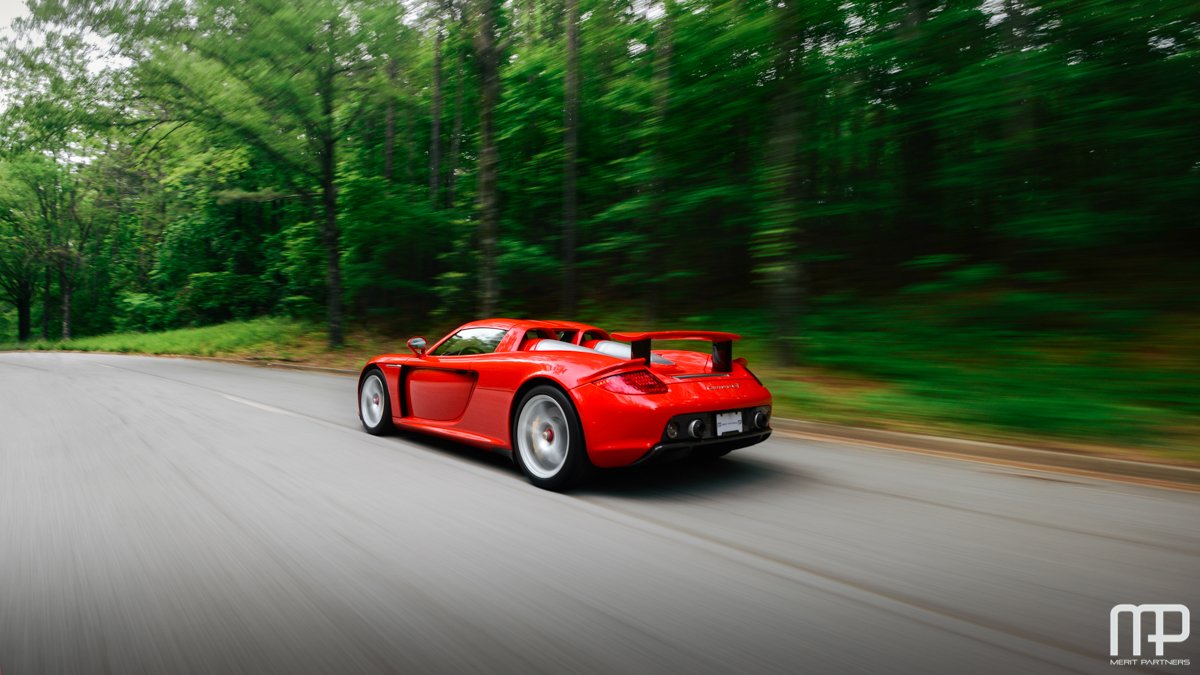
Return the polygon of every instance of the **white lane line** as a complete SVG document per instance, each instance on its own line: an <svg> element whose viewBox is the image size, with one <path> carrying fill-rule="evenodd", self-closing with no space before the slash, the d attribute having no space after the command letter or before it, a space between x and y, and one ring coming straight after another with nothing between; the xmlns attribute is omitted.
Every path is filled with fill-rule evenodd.
<svg viewBox="0 0 1200 675"><path fill-rule="evenodd" d="M228 400L232 401L255 408L266 411L289 416L297 416L296 414L289 411L272 406L256 402L231 395L222 393L221 395Z"/></svg>

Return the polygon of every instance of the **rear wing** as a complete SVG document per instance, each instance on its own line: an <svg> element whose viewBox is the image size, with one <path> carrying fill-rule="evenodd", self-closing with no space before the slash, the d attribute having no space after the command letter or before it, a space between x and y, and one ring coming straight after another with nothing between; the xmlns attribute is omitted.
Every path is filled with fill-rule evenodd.
<svg viewBox="0 0 1200 675"><path fill-rule="evenodd" d="M614 333L610 336L616 340L627 341L631 343L632 355L634 359L642 359L647 366L651 364L651 341L656 340L697 340L712 342L712 363L714 372L730 372L732 368L732 342L741 339L740 335L724 332L679 330L676 331L640 332L632 333Z"/></svg>

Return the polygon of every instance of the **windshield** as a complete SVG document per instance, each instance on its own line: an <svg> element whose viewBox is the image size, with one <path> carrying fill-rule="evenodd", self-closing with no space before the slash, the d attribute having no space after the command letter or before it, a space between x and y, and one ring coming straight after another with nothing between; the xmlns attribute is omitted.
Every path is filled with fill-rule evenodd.
<svg viewBox="0 0 1200 675"><path fill-rule="evenodd" d="M505 335L507 331L493 328L470 328L461 330L438 346L431 354L438 356L486 354L494 352Z"/></svg>

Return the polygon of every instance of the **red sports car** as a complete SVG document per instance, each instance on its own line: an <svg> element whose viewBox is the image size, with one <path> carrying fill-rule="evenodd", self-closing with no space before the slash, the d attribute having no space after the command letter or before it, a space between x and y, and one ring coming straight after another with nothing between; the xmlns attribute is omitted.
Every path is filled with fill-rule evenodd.
<svg viewBox="0 0 1200 675"><path fill-rule="evenodd" d="M732 357L732 343L740 337L729 332L679 331L610 334L594 326L562 321L491 319L464 324L429 348L423 337L408 340L412 355L385 354L370 360L359 375L359 416L367 432L380 435L396 427L434 434L511 455L532 484L549 489L563 489L582 478L592 467L619 467L696 454L712 458L765 440L770 434L771 394L746 366L745 359ZM654 340L702 340L712 343L711 352L650 349Z"/></svg>

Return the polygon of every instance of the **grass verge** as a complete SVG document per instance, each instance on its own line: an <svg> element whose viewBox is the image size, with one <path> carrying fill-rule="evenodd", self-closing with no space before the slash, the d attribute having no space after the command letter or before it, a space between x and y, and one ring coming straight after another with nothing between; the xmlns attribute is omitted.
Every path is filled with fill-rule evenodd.
<svg viewBox="0 0 1200 675"><path fill-rule="evenodd" d="M0 343L0 351L11 350L45 351L56 350L162 355L217 357L258 361L287 362L296 364L351 369L358 369L373 355L402 348L404 341L363 330L352 330L347 333L345 346L335 349L329 348L323 325L273 316L195 328L184 328L152 333L119 333L55 341L34 341L23 343Z"/></svg>

